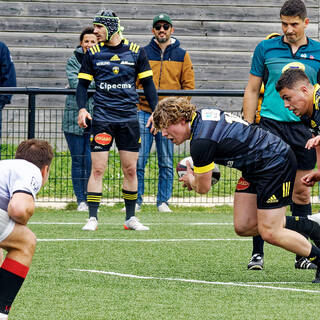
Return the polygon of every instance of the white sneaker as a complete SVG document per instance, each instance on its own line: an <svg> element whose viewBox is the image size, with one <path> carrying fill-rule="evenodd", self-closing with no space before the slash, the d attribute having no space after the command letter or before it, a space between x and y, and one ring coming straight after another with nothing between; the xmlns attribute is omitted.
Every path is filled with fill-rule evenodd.
<svg viewBox="0 0 320 320"><path fill-rule="evenodd" d="M140 212L141 210L141 205L140 205L136 203L135 210L135 212ZM121 210L121 212L126 212L126 207L123 207Z"/></svg>
<svg viewBox="0 0 320 320"><path fill-rule="evenodd" d="M158 211L161 212L172 212L172 211L169 207L164 201L159 207L158 205Z"/></svg>
<svg viewBox="0 0 320 320"><path fill-rule="evenodd" d="M124 228L127 230L145 231L149 230L149 227L145 226L141 223L140 223L138 218L134 216L133 216L128 220L126 220L124 224Z"/></svg>
<svg viewBox="0 0 320 320"><path fill-rule="evenodd" d="M96 231L98 227L98 223L96 218L94 217L90 217L87 221L87 222L83 228L82 229L82 230L89 231Z"/></svg>
<svg viewBox="0 0 320 320"><path fill-rule="evenodd" d="M87 202L80 202L77 208L77 211L80 212L84 212L88 211L88 207L86 203Z"/></svg>
<svg viewBox="0 0 320 320"><path fill-rule="evenodd" d="M0 314L0 320L8 320L8 315L1 313Z"/></svg>

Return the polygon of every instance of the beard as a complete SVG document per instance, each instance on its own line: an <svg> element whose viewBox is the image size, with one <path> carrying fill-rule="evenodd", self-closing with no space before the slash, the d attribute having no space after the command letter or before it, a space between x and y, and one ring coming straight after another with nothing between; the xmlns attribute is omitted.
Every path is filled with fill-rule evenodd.
<svg viewBox="0 0 320 320"><path fill-rule="evenodd" d="M156 37L156 39L159 43L163 43L167 42L170 38L170 36L166 37Z"/></svg>

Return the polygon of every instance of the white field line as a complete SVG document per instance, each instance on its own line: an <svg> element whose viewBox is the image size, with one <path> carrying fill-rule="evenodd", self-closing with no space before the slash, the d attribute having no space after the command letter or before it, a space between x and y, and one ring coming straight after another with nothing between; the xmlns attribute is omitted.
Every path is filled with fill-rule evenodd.
<svg viewBox="0 0 320 320"><path fill-rule="evenodd" d="M145 223L148 225L173 225L171 224L178 225L214 225L220 226L223 225L233 225L233 223L232 222L228 223L204 222L198 222L182 223L169 222L165 223ZM83 222L30 222L27 224L40 225L83 225ZM121 223L100 223L99 221L99 225L121 225Z"/></svg>
<svg viewBox="0 0 320 320"><path fill-rule="evenodd" d="M251 237L249 238L224 238L226 239L221 238L217 239L206 238L200 239L202 238L194 239L141 239L124 239L102 238L68 238L46 239L37 239L37 242L68 242L75 241L73 242L88 241L88 242L95 241L99 241L120 242L196 242L205 241L209 242L218 241L252 241Z"/></svg>
<svg viewBox="0 0 320 320"><path fill-rule="evenodd" d="M247 283L227 282L219 282L199 280L192 279L174 278L166 278L147 276L141 276L129 274L125 274L113 272L101 271L97 270L75 269L69 269L70 271L87 272L92 273L96 273L108 275L120 277L139 279L149 280L172 281L192 283L205 284L212 285L231 286L246 287L250 287L266 289L285 291L289 291L309 293L315 293L320 294L320 290L314 290L302 289L286 287L276 287L268 285L256 284Z"/></svg>

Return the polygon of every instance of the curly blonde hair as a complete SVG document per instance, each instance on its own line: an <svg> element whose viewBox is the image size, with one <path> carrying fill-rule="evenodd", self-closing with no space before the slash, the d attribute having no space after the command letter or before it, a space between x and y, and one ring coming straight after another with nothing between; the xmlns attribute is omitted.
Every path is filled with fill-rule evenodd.
<svg viewBox="0 0 320 320"><path fill-rule="evenodd" d="M184 120L187 122L191 122L193 115L196 111L196 106L190 103L189 99L182 97L169 97L159 101L159 102L153 114L153 123L155 127L160 130L169 127L170 125L178 123L180 120Z"/></svg>

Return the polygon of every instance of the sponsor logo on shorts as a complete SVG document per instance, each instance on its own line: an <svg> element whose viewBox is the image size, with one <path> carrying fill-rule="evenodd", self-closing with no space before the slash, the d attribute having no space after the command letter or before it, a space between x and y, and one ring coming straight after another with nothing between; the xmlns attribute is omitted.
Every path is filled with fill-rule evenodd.
<svg viewBox="0 0 320 320"><path fill-rule="evenodd" d="M267 201L267 203L278 203L278 200L275 195L272 195Z"/></svg>
<svg viewBox="0 0 320 320"><path fill-rule="evenodd" d="M110 144L112 140L112 136L110 134L104 133L101 133L97 134L94 138L95 142L98 144L102 145L106 145Z"/></svg>
<svg viewBox="0 0 320 320"><path fill-rule="evenodd" d="M238 181L236 188L236 190L240 191L242 190L246 190L250 185L251 184L242 177L240 177L240 179Z"/></svg>

